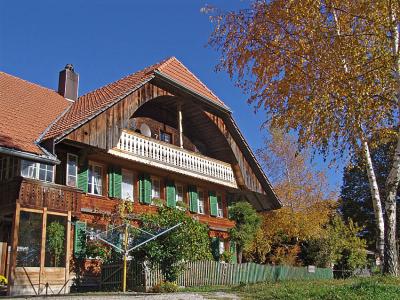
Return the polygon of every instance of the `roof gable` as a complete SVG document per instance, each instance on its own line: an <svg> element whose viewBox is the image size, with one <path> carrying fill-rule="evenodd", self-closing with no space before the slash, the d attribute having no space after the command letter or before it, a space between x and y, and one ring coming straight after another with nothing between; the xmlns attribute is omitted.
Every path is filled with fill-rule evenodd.
<svg viewBox="0 0 400 300"><path fill-rule="evenodd" d="M13 76L0 71L0 101L2 109L0 111L0 146L41 155L47 154L35 143L40 135L58 115L60 115L71 103L55 91L42 87L38 85Z"/></svg>
<svg viewBox="0 0 400 300"><path fill-rule="evenodd" d="M60 139L73 130L80 126L117 101L121 100L126 96L153 78L157 72L162 74L171 78L180 84L194 91L204 97L222 106L226 107L220 99L209 89L175 57L171 57L161 62L148 67L86 94L78 98L64 115L58 121L53 124L43 136L43 140L53 138Z"/></svg>

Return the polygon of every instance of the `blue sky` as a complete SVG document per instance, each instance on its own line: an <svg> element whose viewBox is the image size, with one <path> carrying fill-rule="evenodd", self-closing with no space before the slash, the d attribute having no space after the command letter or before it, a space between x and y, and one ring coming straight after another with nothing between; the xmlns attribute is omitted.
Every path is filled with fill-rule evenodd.
<svg viewBox="0 0 400 300"><path fill-rule="evenodd" d="M166 1L112 0L78 0L60 1L48 0L36 1L26 0L0 1L0 70L53 89L57 89L59 71L68 63L72 63L80 76L80 95L170 56L175 56L180 60L192 71L232 109L235 118L253 150L262 146L263 133L259 131L264 117L262 112L255 115L251 107L246 104L247 97L234 84L225 73L213 71L218 61L218 53L206 46L212 27L208 17L199 11L208 3L224 10L237 8L246 5L246 1L232 0L228 1L172 0ZM337 189L342 179L341 168L328 170L329 183L332 189ZM328 165L318 156L315 161L318 169L325 169Z"/></svg>

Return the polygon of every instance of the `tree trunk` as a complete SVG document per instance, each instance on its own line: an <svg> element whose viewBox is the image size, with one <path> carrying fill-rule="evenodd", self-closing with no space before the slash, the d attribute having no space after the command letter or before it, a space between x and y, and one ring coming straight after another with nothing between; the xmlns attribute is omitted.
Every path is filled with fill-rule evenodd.
<svg viewBox="0 0 400 300"><path fill-rule="evenodd" d="M385 249L384 272L386 274L397 276L399 271L398 268L398 255L396 233L397 228L396 225L396 206L398 187L400 179L400 127L397 138L397 143L392 165L386 182L385 214L385 229L386 233L385 238ZM389 2L390 15L392 39L392 49L394 60L394 67L397 86L397 92L396 96L397 104L400 105L400 64L399 41L399 26L397 16L395 15L395 11L392 6L392 2Z"/></svg>
<svg viewBox="0 0 400 300"><path fill-rule="evenodd" d="M363 143L364 156L367 166L367 174L370 188L371 192L371 196L372 200L375 217L376 227L378 234L376 244L377 251L381 262L385 261L384 260L385 238L385 229L382 208L381 200L379 192L379 188L377 182L375 172L373 166L368 144L365 140Z"/></svg>
<svg viewBox="0 0 400 300"><path fill-rule="evenodd" d="M400 179L400 131L398 134L396 150L393 159L393 163L388 177L386 181L386 188L385 211L385 252L384 269L384 273L396 276L398 275L398 257L396 233L397 226L396 225L396 206L398 187Z"/></svg>

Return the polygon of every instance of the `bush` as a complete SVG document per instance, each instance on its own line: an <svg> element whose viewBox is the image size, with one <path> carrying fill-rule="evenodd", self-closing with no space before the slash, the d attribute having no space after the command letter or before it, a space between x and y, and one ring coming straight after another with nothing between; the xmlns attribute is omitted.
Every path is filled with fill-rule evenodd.
<svg viewBox="0 0 400 300"><path fill-rule="evenodd" d="M96 240L89 240L86 244L86 257L92 258L99 259L103 261L107 261L111 256L111 247L107 245L106 246L103 242Z"/></svg>
<svg viewBox="0 0 400 300"><path fill-rule="evenodd" d="M184 266L183 262L211 259L211 254L209 244L208 230L207 226L192 218L183 211L177 209L165 207L160 207L157 214L150 213L141 215L141 229L150 232L157 232L176 225L180 222L182 225L150 242L131 252L131 254L136 261L148 261L151 266L159 265L162 273L166 282L174 282L182 271Z"/></svg>
<svg viewBox="0 0 400 300"><path fill-rule="evenodd" d="M232 259L233 255L232 253L228 251L224 251L221 255L220 260L221 261L228 263L230 263Z"/></svg>
<svg viewBox="0 0 400 300"><path fill-rule="evenodd" d="M178 286L176 283L165 281L166 282L162 282L154 286L152 290L155 293L170 293L177 292L178 290Z"/></svg>

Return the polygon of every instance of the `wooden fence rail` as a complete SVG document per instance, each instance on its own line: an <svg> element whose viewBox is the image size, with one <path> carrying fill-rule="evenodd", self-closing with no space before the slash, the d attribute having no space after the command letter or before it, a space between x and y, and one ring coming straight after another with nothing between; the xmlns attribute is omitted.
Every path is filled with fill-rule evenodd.
<svg viewBox="0 0 400 300"><path fill-rule="evenodd" d="M327 268L316 268L300 267L280 266L262 265L253 263L235 264L223 263L212 261L199 261L186 263L183 271L178 278L177 283L180 286L190 287L195 286L230 285L244 284L269 281L272 282L285 280L308 279L329 279L333 278L333 273L331 269ZM129 268L127 285L129 290L134 290L147 291L157 284L163 281L163 277L160 268L156 266L150 269L144 265L135 263L131 263ZM121 265L104 265L102 268L102 289L107 290L119 290L121 287Z"/></svg>

